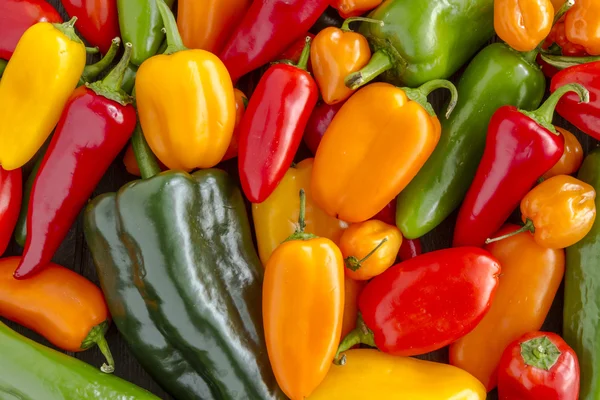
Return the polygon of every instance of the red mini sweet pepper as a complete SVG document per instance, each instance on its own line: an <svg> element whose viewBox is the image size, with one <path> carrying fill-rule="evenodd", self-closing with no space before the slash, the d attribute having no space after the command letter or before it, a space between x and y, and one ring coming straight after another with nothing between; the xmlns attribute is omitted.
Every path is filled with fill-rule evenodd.
<svg viewBox="0 0 600 400"><path fill-rule="evenodd" d="M219 56L226 66L234 83L243 75L270 62L306 33L328 6L328 0L255 0L250 7L240 25L236 28Z"/></svg>
<svg viewBox="0 0 600 400"><path fill-rule="evenodd" d="M561 337L554 333L546 332L531 332L524 335L509 345L504 352L498 367L498 391L500 400L575 400L579 398L580 375L578 359L576 354Z"/></svg>
<svg viewBox="0 0 600 400"><path fill-rule="evenodd" d="M18 218L21 205L22 195L22 175L21 168L9 171L7 171L0 167L0 256L4 253L9 243Z"/></svg>
<svg viewBox="0 0 600 400"><path fill-rule="evenodd" d="M20 279L28 278L48 264L97 185L113 161L129 140L136 126L136 113L130 98L120 87L131 56L132 46L127 42L123 57L114 69L101 81L82 86L75 90L67 102L40 167L31 192L27 221L27 237L23 256L14 274L15 278Z"/></svg>
<svg viewBox="0 0 600 400"><path fill-rule="evenodd" d="M239 171L242 188L247 198L253 203L261 203L274 191L289 168L298 149L308 120L317 102L318 96L318 89L315 82L306 69L310 48L310 38L307 36L305 50L297 66L281 63L270 67L261 79L250 100L240 126L239 149Z"/></svg>
<svg viewBox="0 0 600 400"><path fill-rule="evenodd" d="M117 0L62 0L62 3L67 13L71 17L78 17L76 28L87 41L94 46L97 46L104 55L110 47L113 38L120 36L120 31L118 17Z"/></svg>
<svg viewBox="0 0 600 400"><path fill-rule="evenodd" d="M10 59L20 38L27 29L33 25L39 22L62 23L63 21L58 12L45 0L0 0L0 59Z"/></svg>
<svg viewBox="0 0 600 400"><path fill-rule="evenodd" d="M500 266L497 260L486 250L472 247L462 247L431 252L397 264L372 280L365 286L359 298L359 306L360 316L357 328L344 338L338 350L336 362L344 363L341 353L360 343L376 347L383 352L399 356L413 356L430 352L442 348L468 333L478 324L489 308L498 285Z"/></svg>
<svg viewBox="0 0 600 400"><path fill-rule="evenodd" d="M317 149L328 127L335 116L344 103L342 102L331 105L322 102L315 107L308 121L304 134L304 141L307 146L313 155L316 155ZM395 214L393 221L391 224L395 225Z"/></svg>
<svg viewBox="0 0 600 400"><path fill-rule="evenodd" d="M530 112L522 111L513 106L505 106L498 109L492 117L488 129L485 150L474 180L471 185L459 212L453 239L453 246L482 246L505 222L516 207L540 177L554 166L562 156L564 151L564 139L551 124L556 104L562 96L571 91L577 93L582 101L588 101L588 91L580 85L569 84L560 88L536 111Z"/></svg>

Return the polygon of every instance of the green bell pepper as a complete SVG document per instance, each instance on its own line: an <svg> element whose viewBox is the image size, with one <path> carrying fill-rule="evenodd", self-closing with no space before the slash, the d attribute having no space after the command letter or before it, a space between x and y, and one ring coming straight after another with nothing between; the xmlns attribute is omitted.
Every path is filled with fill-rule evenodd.
<svg viewBox="0 0 600 400"><path fill-rule="evenodd" d="M144 61L157 53L161 44L165 40L165 35L162 31L164 26L158 8L156 0L117 0L118 13L121 35L124 43L130 42L133 46L133 50L131 61L134 65L139 66ZM175 0L164 0L170 8L173 4Z"/></svg>
<svg viewBox="0 0 600 400"><path fill-rule="evenodd" d="M128 183L116 193L105 194L93 200L86 209L84 218L85 236L96 266L101 285L115 324L147 371L169 392L179 399L283 399L270 366L264 338L261 307L263 269L252 242L250 228L242 195L230 177L223 171L215 169L204 170L191 174L179 171L170 171L155 175L159 170L138 126L132 142L144 180ZM146 153L142 155L139 148L144 148Z"/></svg>
<svg viewBox="0 0 600 400"><path fill-rule="evenodd" d="M591 230L582 240L566 249L566 264L563 321L563 335L565 340L575 351L579 359L581 379L580 400L595 400L600 399L600 348L600 320L598 316L600 304L600 220L597 218ZM596 149L587 156L578 174L577 178L593 186L597 193L600 193L600 149ZM596 196L596 208L600 210L600 196Z"/></svg>
<svg viewBox="0 0 600 400"><path fill-rule="evenodd" d="M113 375L104 373L97 369L79 360L44 346L20 335L4 324L0 322L0 399L7 400L79 400L83 399L114 400L160 400L149 392Z"/></svg>
<svg viewBox="0 0 600 400"><path fill-rule="evenodd" d="M406 238L411 239L419 238L436 227L458 207L466 194L473 179L484 151L488 124L494 112L501 106L512 105L525 110L531 110L537 108L541 102L545 91L546 80L535 60L536 53L520 53L501 43L494 43L482 50L470 63L458 84L459 100L451 116L441 122L442 128L441 138L434 152L416 176L398 196L396 222L398 227Z"/></svg>
<svg viewBox="0 0 600 400"><path fill-rule="evenodd" d="M374 54L369 64L359 71L346 77L346 86L355 89L369 82L382 73L384 80L399 86L417 87L430 80L448 78L453 74L494 35L493 10L493 0L455 0L451 1L429 0L387 0L369 14L370 18L383 21L383 25L366 22L361 24L359 31L368 39Z"/></svg>

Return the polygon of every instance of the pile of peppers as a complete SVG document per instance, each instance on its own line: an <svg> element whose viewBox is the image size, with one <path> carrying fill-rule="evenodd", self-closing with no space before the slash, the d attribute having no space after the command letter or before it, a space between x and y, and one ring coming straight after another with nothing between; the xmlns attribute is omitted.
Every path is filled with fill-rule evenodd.
<svg viewBox="0 0 600 400"><path fill-rule="evenodd" d="M122 379L109 328L113 325L143 369L174 399L362 400L367 399L485 400L491 395L502 400L600 400L600 221L595 217L600 206L600 148L586 152L600 137L600 3L596 0L205 0L0 0L0 318L38 333L59 350L28 340L0 321L0 397L39 399L159 399L154 394ZM57 251L79 220L96 271L92 280L56 263ZM553 302L564 297L562 332L543 331ZM91 366L59 351L79 352L94 348L107 360L103 365ZM123 187L103 190L116 167L133 176ZM447 347L447 362L422 360ZM554 126L557 113L569 125ZM450 227L452 240L441 239Z"/></svg>

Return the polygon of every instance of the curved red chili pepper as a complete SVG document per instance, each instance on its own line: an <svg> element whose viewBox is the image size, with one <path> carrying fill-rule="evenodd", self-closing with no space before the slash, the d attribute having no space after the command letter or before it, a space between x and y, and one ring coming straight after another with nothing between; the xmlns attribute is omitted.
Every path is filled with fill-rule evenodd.
<svg viewBox="0 0 600 400"><path fill-rule="evenodd" d="M75 27L88 42L94 46L98 46L102 54L106 54L111 45L112 39L120 36L120 32L117 7L117 0L62 0L62 3L69 16L78 18Z"/></svg>
<svg viewBox="0 0 600 400"><path fill-rule="evenodd" d="M316 153L322 138L331 122L344 103L344 102L337 103L333 105L329 105L323 102L315 107L308 121L304 134L304 141L307 146L314 156ZM392 219L393 222L389 222L385 220L381 221L395 225L395 213ZM395 200L394 202L394 211L395 209Z"/></svg>
<svg viewBox="0 0 600 400"><path fill-rule="evenodd" d="M22 173L21 168L16 169L11 171L7 171L0 167L0 256L4 253L9 243L19 215L22 198Z"/></svg>
<svg viewBox="0 0 600 400"><path fill-rule="evenodd" d="M401 261L405 261L416 257L422 254L422 248L420 239L411 239L403 238L400 250L398 256Z"/></svg>

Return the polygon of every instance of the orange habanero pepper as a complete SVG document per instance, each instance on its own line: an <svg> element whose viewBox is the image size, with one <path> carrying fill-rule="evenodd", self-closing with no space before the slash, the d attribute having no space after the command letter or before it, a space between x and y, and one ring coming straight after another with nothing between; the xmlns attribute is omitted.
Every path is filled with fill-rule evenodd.
<svg viewBox="0 0 600 400"><path fill-rule="evenodd" d="M384 0L331 0L330 4L333 8L337 9L339 14L344 18L347 18L361 15L368 11L372 10L381 4Z"/></svg>
<svg viewBox="0 0 600 400"><path fill-rule="evenodd" d="M443 80L433 80L416 89L399 88L387 83L375 83L358 90L340 109L329 126L317 150L311 183L313 199L328 214L349 222L360 222L370 219L388 204L414 177L432 153L439 140L441 132L440 123L427 99L429 93L443 86L453 92L447 115L452 111L458 95L453 83Z"/></svg>
<svg viewBox="0 0 600 400"><path fill-rule="evenodd" d="M222 160L222 161L226 161L233 158L237 157L238 153L239 145L239 125L245 113L248 103L248 99L246 95L240 90L236 88L234 91L236 107L236 115L234 131L228 148Z"/></svg>
<svg viewBox="0 0 600 400"><path fill-rule="evenodd" d="M332 241L304 232L305 193L301 190L300 195L301 203L298 230L276 249L271 256L266 266L263 288L263 310L265 334L268 354L277 382L286 395L293 400L301 400L309 396L318 385L322 382L330 368L340 341L344 308L344 264L340 250Z"/></svg>
<svg viewBox="0 0 600 400"><path fill-rule="evenodd" d="M344 21L341 28L329 27L319 32L314 39L311 48L310 58L313 72L324 102L331 105L341 102L347 99L354 91L346 86L344 82L346 76L361 69L369 63L371 57L371 53L368 41L362 34L350 31L349 24L355 21L361 21L383 25L383 21L366 18L351 18Z"/></svg>
<svg viewBox="0 0 600 400"><path fill-rule="evenodd" d="M550 309L563 277L565 265L565 257L564 250L550 249L538 245L529 233L521 233L504 240L487 245L486 249L502 264L502 273L499 277L499 285L490 309L475 329L456 342L450 345L450 363L470 373L481 381L489 392L497 385L496 368L507 345L526 333L540 329ZM501 235L515 230L516 225L507 224L496 234Z"/></svg>
<svg viewBox="0 0 600 400"><path fill-rule="evenodd" d="M535 49L548 35L551 31L554 17L554 8L550 0L494 0L494 25L497 35L516 51L526 52Z"/></svg>
<svg viewBox="0 0 600 400"><path fill-rule="evenodd" d="M245 14L251 3L251 0L206 0L202 1L194 0L178 0L178 6L177 25L182 37L184 45L193 49L200 49L208 51L212 53L218 54L231 34L237 26Z"/></svg>
<svg viewBox="0 0 600 400"><path fill-rule="evenodd" d="M589 55L600 55L600 2L597 0L576 0L575 4L566 15L565 20L565 30L568 40L573 43L583 46Z"/></svg>
<svg viewBox="0 0 600 400"><path fill-rule="evenodd" d="M402 243L402 236L399 229L396 227L377 220L370 220L360 223L351 225L342 235L339 247L345 259L345 272L347 276L355 280L363 281L368 280L382 273L394 264Z"/></svg>
<svg viewBox="0 0 600 400"><path fill-rule="evenodd" d="M548 179L554 176L561 175L569 175L578 171L583 161L583 150L581 145L577 138L570 132L560 127L556 127L557 131L561 133L564 138L564 150L563 155L559 161L547 172L543 176L544 179Z"/></svg>

